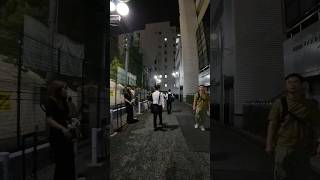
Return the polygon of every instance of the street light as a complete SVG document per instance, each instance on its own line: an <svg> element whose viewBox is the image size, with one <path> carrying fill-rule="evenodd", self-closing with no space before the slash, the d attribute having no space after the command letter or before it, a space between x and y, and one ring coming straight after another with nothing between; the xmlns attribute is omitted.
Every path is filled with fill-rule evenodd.
<svg viewBox="0 0 320 180"><path fill-rule="evenodd" d="M116 9L119 15L120 14L122 16L127 16L129 13L129 9L126 3L122 2L119 2L116 7Z"/></svg>
<svg viewBox="0 0 320 180"><path fill-rule="evenodd" d="M129 13L129 8L126 3L130 1L128 0L110 0L110 25L113 26L119 26L119 24L121 20L121 16L127 16Z"/></svg>

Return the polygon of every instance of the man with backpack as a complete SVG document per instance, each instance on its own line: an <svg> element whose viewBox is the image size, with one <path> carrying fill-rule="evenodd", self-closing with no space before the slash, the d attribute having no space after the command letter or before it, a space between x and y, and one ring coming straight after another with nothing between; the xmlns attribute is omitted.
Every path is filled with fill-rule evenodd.
<svg viewBox="0 0 320 180"><path fill-rule="evenodd" d="M289 75L285 78L287 92L285 96L274 102L268 117L269 122L266 145L266 152L271 155L274 151L275 158L274 175L274 180L295 180L308 179L311 173L310 158L314 155L320 155L319 135L320 115L319 111L315 102L304 97L303 86L303 77L298 74L294 73Z"/></svg>
<svg viewBox="0 0 320 180"><path fill-rule="evenodd" d="M209 96L206 91L204 86L202 85L200 85L198 91L194 96L193 107L193 111L195 111L195 119L196 123L195 124L195 128L196 128L200 127L201 131L205 131L204 125L204 121L206 114L207 111L210 107Z"/></svg>
<svg viewBox="0 0 320 180"><path fill-rule="evenodd" d="M172 102L174 101L174 97L172 93L171 94L171 89L169 89L167 94L166 94L165 98L167 102L167 113L170 114L171 114L172 108Z"/></svg>

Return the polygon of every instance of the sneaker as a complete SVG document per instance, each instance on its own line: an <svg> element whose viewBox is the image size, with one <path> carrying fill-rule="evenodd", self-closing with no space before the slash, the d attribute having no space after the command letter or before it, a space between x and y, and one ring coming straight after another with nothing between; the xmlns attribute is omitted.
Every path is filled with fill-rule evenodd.
<svg viewBox="0 0 320 180"><path fill-rule="evenodd" d="M194 127L197 128L200 126L197 124L196 123Z"/></svg>
<svg viewBox="0 0 320 180"><path fill-rule="evenodd" d="M201 131L205 131L205 130L204 126L200 126Z"/></svg>

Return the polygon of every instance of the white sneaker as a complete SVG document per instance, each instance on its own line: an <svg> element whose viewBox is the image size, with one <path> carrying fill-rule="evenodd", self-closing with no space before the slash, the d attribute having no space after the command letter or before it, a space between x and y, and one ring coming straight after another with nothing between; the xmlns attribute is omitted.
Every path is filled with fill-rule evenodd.
<svg viewBox="0 0 320 180"><path fill-rule="evenodd" d="M197 124L196 123L194 127L197 128L200 126Z"/></svg>
<svg viewBox="0 0 320 180"><path fill-rule="evenodd" d="M204 126L200 126L201 131L205 131L205 130Z"/></svg>

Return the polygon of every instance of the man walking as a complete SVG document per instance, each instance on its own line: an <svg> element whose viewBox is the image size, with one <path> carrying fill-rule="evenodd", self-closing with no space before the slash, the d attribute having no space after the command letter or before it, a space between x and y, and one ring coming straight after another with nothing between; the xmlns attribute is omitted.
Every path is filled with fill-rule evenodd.
<svg viewBox="0 0 320 180"><path fill-rule="evenodd" d="M172 102L174 101L174 97L172 93L171 94L171 89L169 89L167 95L166 93L166 98L165 98L167 102L167 110L168 114L171 114L172 108Z"/></svg>
<svg viewBox="0 0 320 180"><path fill-rule="evenodd" d="M204 86L202 85L200 85L198 91L194 96L193 107L193 111L195 111L195 119L196 123L195 124L195 128L197 128L200 126L201 131L205 131L204 125L204 121L206 114L206 113L210 106L209 97Z"/></svg>
<svg viewBox="0 0 320 180"><path fill-rule="evenodd" d="M160 91L160 85L156 85L155 88L155 92L152 93L152 105L151 110L154 116L154 129L155 131L158 130L157 126L157 122L156 120L158 115L160 120L160 121L159 125L163 126L162 121L162 111L165 105L164 102L164 96Z"/></svg>
<svg viewBox="0 0 320 180"><path fill-rule="evenodd" d="M285 79L287 92L285 96L277 100L273 105L269 114L269 122L266 145L266 152L269 154L275 153L275 157L274 180L300 180L304 179L308 180L311 172L310 161L310 157L315 154L320 155L319 134L320 114L314 101L306 99L304 96L303 87L303 77L294 73L289 75Z"/></svg>

